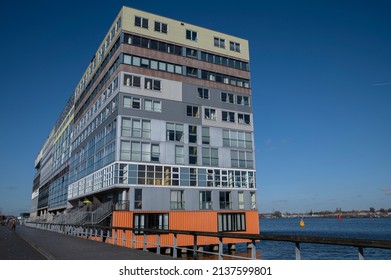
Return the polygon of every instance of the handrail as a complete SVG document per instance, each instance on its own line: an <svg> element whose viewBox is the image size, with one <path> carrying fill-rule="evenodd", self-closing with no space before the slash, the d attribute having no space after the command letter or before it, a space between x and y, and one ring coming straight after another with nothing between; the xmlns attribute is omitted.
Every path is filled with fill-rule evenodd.
<svg viewBox="0 0 391 280"><path fill-rule="evenodd" d="M242 239L246 242L250 241L252 259L255 259L256 253L256 249L255 245L256 241L276 241L293 242L296 246L296 259L300 260L300 243L308 243L357 247L359 251L359 259L364 259L363 247L364 248L391 249L391 241L387 240L377 240L357 239L330 237L308 236L259 234L208 232L198 231L176 230L151 229L127 227L116 227L93 225L57 224L53 223L27 222L27 224L34 224L38 227L50 230L53 228L58 232L69 234L69 228L76 228L77 233L89 233L101 231L100 235L102 238L104 232L114 231L114 235L120 231L142 232L144 236L144 246L146 246L146 238L147 234L153 234L158 236L170 234L174 235L174 252L179 248L176 245L176 235L189 235L194 237L194 241L193 248L196 248L197 244L196 245L197 236L214 237L218 238L219 242L219 258L222 258L222 242L224 238ZM187 249L195 253L200 251ZM161 244L157 244L157 247L160 248ZM203 253L211 253L207 252L203 251ZM132 243L134 241L132 236Z"/></svg>

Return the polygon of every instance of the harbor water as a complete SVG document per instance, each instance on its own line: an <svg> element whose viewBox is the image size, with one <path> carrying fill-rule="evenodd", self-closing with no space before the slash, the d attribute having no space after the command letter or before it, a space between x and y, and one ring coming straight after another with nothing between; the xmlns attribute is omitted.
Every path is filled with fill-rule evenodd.
<svg viewBox="0 0 391 280"><path fill-rule="evenodd" d="M315 236L378 240L391 240L391 218L348 218L339 220L336 218L308 218L304 219L305 224L304 228L299 226L300 218L280 218L278 219L260 219L260 226L262 234L289 235ZM358 248L335 245L326 245L301 243L301 258L307 260L354 260L358 259ZM286 260L295 259L295 245L289 242L263 241L256 245L261 259L278 260ZM391 260L391 250L382 249L364 248L365 259L372 260Z"/></svg>
<svg viewBox="0 0 391 280"><path fill-rule="evenodd" d="M348 238L374 240L391 240L391 218L345 218L340 220L336 218L304 218L305 227L300 227L300 218L262 218L260 221L260 230L262 234L273 235L296 235L307 236L330 237ZM347 246L300 243L301 260L358 260L358 248ZM295 260L295 245L293 242L267 241L262 241L256 243L257 251L257 259L274 260ZM364 248L364 255L366 260L391 260L391 250L384 249ZM225 247L224 253L236 255L242 257L251 257L251 253L247 249L246 244L237 244L236 252L228 252L228 247ZM215 256L203 256L202 259L215 259Z"/></svg>

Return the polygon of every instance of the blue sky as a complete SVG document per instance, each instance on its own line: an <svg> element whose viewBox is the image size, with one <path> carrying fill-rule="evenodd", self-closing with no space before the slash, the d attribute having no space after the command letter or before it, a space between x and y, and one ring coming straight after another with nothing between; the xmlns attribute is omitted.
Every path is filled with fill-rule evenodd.
<svg viewBox="0 0 391 280"><path fill-rule="evenodd" d="M122 5L125 5L248 39L250 43L251 73L254 115L258 197L258 207L261 212L279 211L298 212L343 209L391 208L391 1L249 1L198 1L189 6L182 1L70 1L5 1L0 8L0 62L1 101L0 174L0 208L4 213L15 214L29 211L35 158L69 97Z"/></svg>

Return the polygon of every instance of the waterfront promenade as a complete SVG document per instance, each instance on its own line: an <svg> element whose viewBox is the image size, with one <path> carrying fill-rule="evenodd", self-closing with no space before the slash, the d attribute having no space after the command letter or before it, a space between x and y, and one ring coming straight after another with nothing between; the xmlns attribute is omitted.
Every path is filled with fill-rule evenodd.
<svg viewBox="0 0 391 280"><path fill-rule="evenodd" d="M0 226L0 260L42 260L46 259L53 260L172 260L171 256L157 254L134 249L125 248L72 236L60 234L44 230L22 226L17 226L16 231L12 232L8 226Z"/></svg>

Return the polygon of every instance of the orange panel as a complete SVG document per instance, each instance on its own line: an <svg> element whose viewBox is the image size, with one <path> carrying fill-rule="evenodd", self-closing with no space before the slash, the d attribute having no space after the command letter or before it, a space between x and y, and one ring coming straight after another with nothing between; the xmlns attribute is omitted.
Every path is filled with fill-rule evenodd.
<svg viewBox="0 0 391 280"><path fill-rule="evenodd" d="M169 211L169 229L174 230L200 231L211 232L217 232L218 227L217 222L217 214L222 212L212 211ZM115 211L113 214L113 221L112 225L115 227L132 227L133 223L133 213L163 213L158 211L139 211L135 212L125 211ZM240 233L259 234L259 220L257 211L224 211L224 213L246 213L246 231ZM177 246L193 246L193 236L185 235L177 235ZM209 245L218 244L218 238L198 236L197 239L197 245ZM160 241L162 247L169 247L173 245L173 235L162 235ZM152 248L156 247L157 240L157 236L151 235L147 235L147 247ZM144 236L142 235L137 235L135 247L138 248L143 248ZM223 239L223 243L239 243L248 242L248 240L238 239L231 239L227 238ZM132 247L131 240L132 236L130 231L125 231L126 238L125 247ZM118 231L116 234L116 245L122 245L123 231ZM114 230L112 236L108 242L113 243L114 241Z"/></svg>

